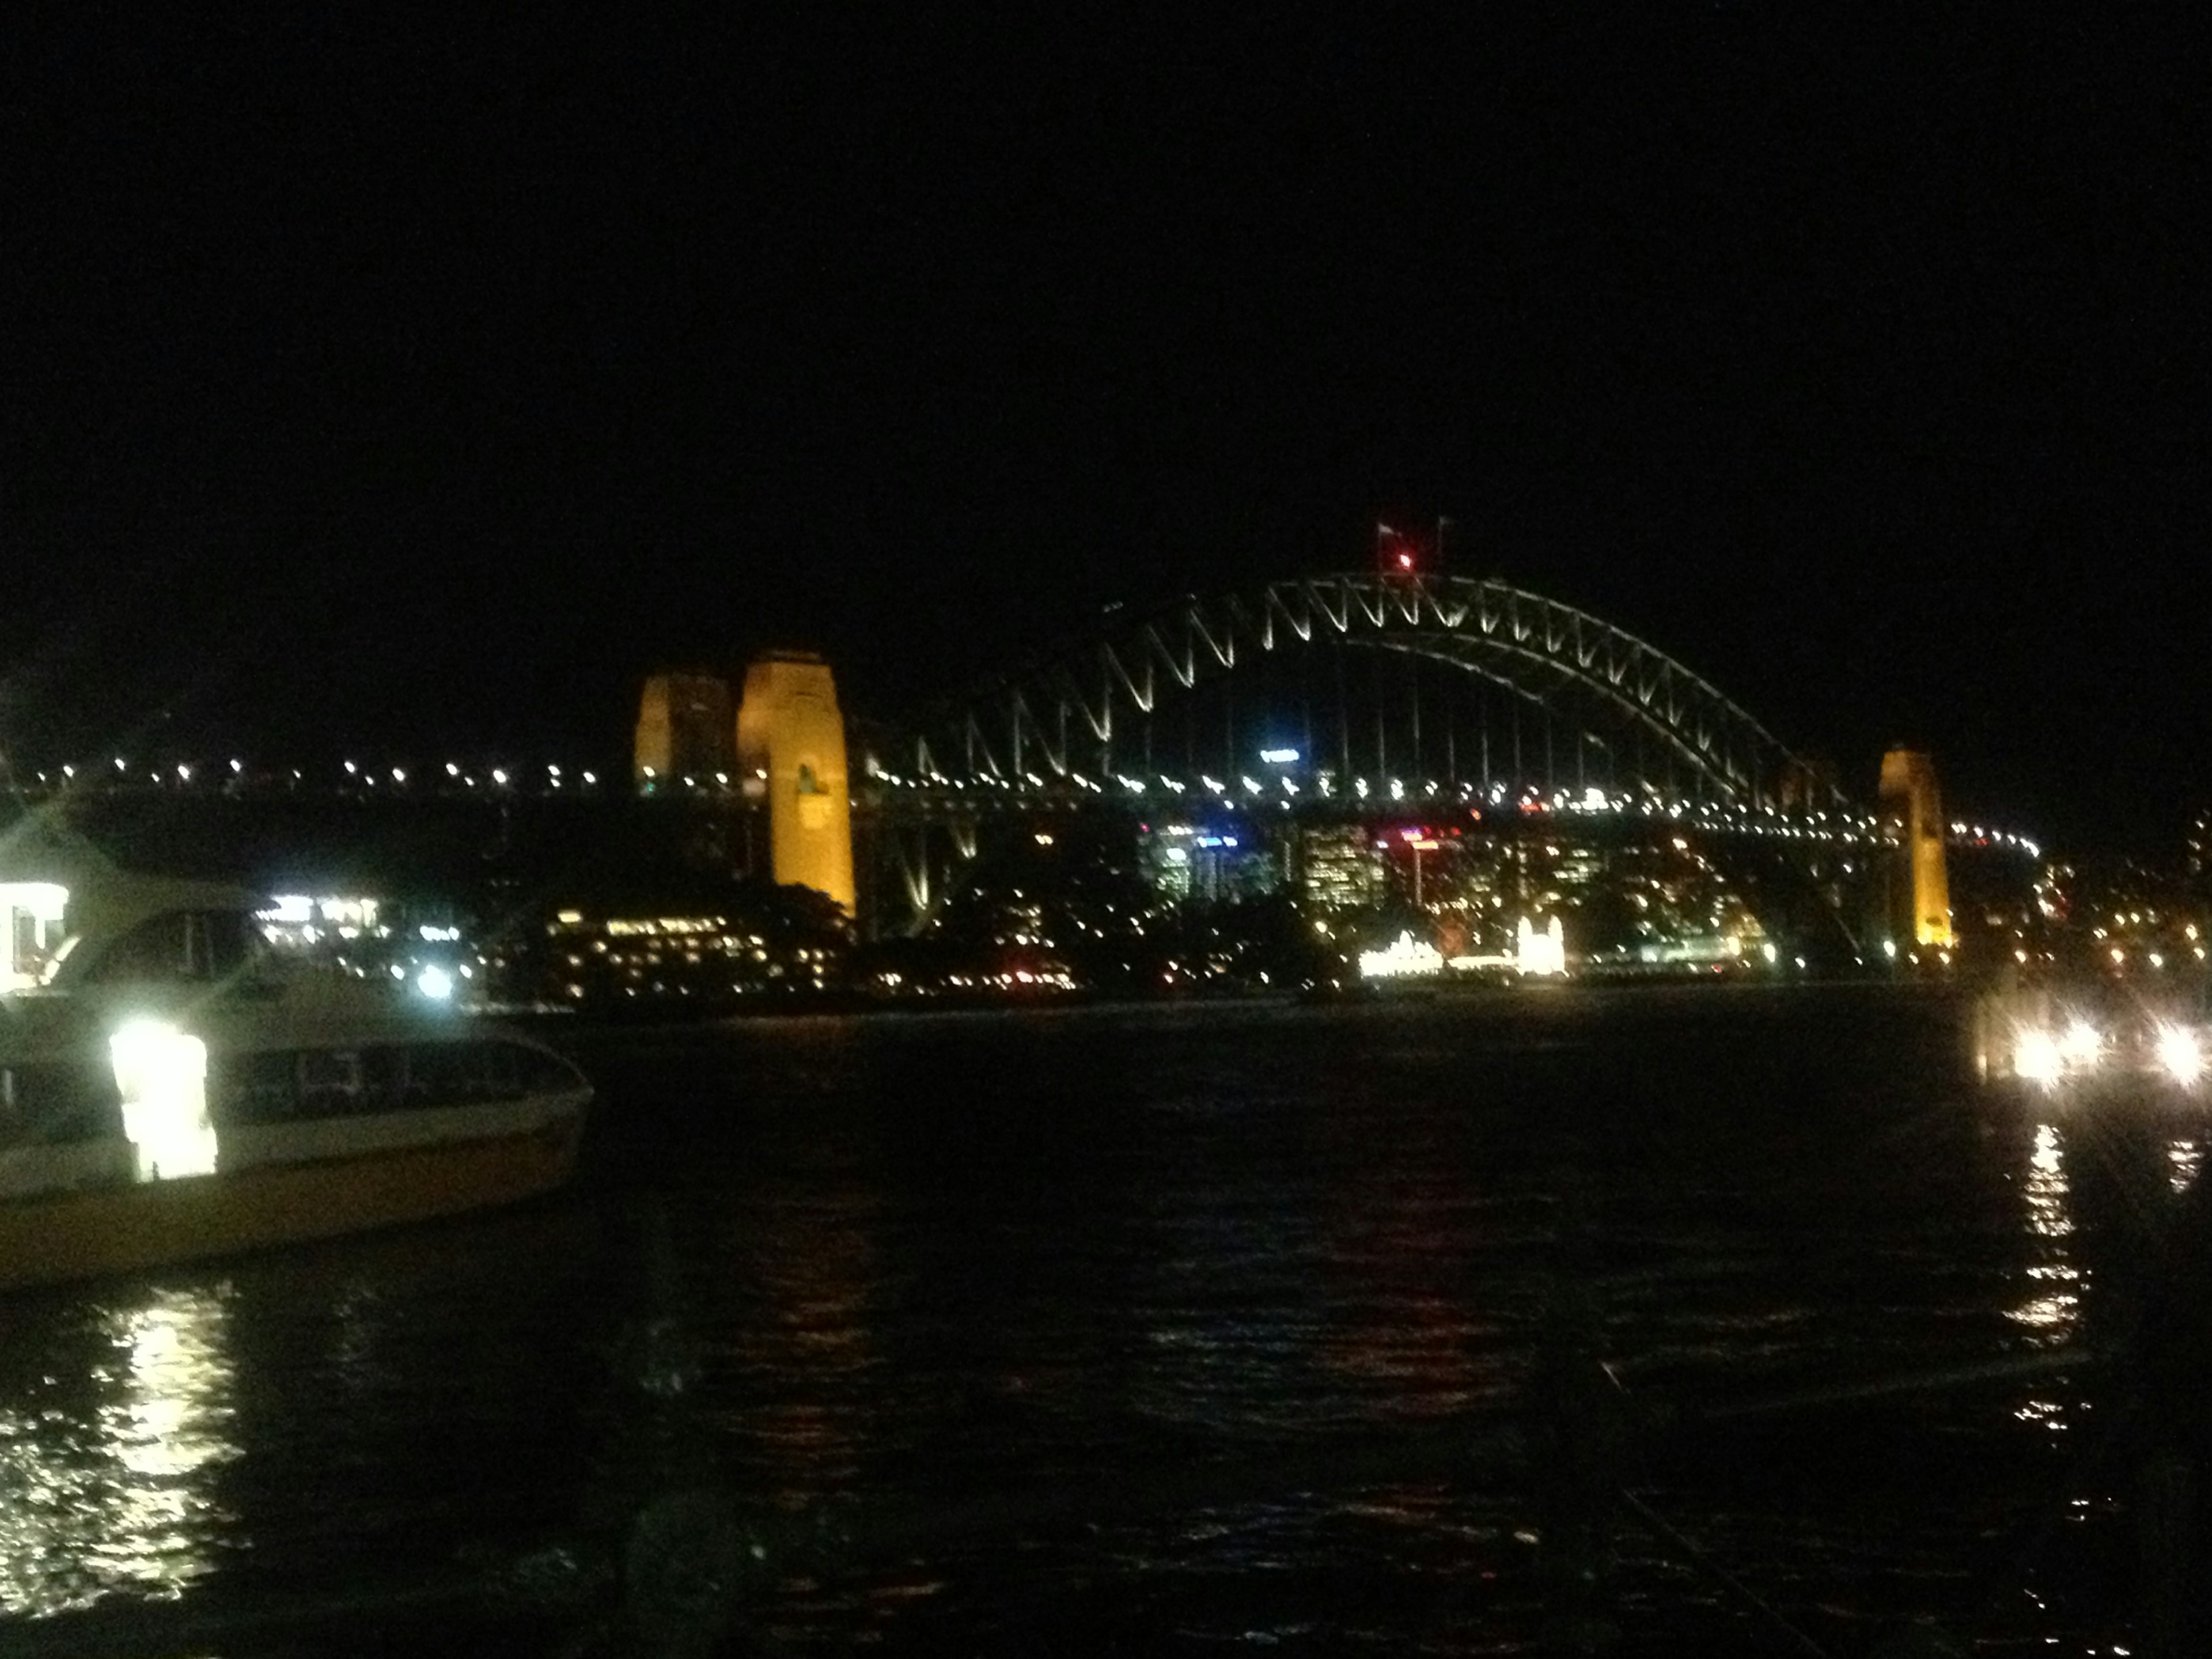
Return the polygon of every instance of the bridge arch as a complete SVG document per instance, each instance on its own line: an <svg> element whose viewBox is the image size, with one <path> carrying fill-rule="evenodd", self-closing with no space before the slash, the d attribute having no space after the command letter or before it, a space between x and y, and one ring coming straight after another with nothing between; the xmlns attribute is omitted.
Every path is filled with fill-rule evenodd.
<svg viewBox="0 0 2212 1659"><path fill-rule="evenodd" d="M1589 612L1493 579L1352 574L1276 581L1258 591L1183 599L1116 623L1097 640L1034 661L941 705L871 749L875 774L895 783L961 790L1111 793L1116 784L1182 772L1231 776L1249 770L1258 737L1293 728L1310 771L1523 784L1583 782L1600 759L1608 783L1753 807L1777 804L1789 780L1804 787L1812 772L1742 707L1665 652ZM1311 665L1328 659L1317 722ZM1245 698L1241 733L1236 688L1273 678ZM1559 775L1561 743L1573 757L1571 775ZM1540 741L1545 759L1540 770L1529 750Z"/></svg>

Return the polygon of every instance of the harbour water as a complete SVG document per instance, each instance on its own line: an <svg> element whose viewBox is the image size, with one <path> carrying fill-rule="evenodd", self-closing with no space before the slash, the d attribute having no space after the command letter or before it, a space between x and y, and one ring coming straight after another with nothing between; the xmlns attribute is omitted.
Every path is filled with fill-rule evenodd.
<svg viewBox="0 0 2212 1659"><path fill-rule="evenodd" d="M1735 1400L2026 1355L2093 1335L2130 1273L2095 1119L1975 1086L1954 1009L1910 990L1527 992L1337 1007L1235 1004L784 1019L570 1035L602 1092L577 1188L510 1214L0 1302L0 1608L18 1618L143 1601L243 1610L304 1594L408 1582L617 1522L660 1491L712 1482L769 1514L916 1515L1022 1493L1009 1524L759 1585L759 1625L798 1651L1474 1654L1533 1650L1543 1627L1539 1541L1549 1499L1515 1481L1404 1471L1347 1486L1286 1473L1284 1490L1145 1508L1117 1498L1223 1459L1492 1416L1530 1398L1571 1310L1631 1401ZM2125 1642L2125 1459L2087 1457L2110 1385L2087 1370L1808 1413L1627 1454L1621 1478L1664 1526L1614 1513L1605 1599L1626 1653L1790 1651L1782 1620L1838 1653L1923 1614L2004 1652L2104 1653ZM2199 1142L2184 1117L2158 1129L2172 1190L2194 1180Z"/></svg>

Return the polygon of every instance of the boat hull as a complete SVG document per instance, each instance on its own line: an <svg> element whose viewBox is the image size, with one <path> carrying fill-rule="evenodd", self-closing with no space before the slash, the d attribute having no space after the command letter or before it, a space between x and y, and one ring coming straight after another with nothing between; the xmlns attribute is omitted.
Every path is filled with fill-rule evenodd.
<svg viewBox="0 0 2212 1659"><path fill-rule="evenodd" d="M556 1111L524 1132L387 1147L307 1162L260 1164L229 1173L49 1194L0 1203L0 1291L137 1272L173 1262L214 1258L447 1217L523 1200L559 1188L573 1172L582 1131L582 1112Z"/></svg>

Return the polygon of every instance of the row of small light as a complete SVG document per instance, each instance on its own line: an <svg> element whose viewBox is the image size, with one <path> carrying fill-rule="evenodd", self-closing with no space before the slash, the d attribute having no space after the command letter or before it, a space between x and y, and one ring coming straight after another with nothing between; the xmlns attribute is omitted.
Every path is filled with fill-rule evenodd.
<svg viewBox="0 0 2212 1659"><path fill-rule="evenodd" d="M1601 790L1514 794L1503 784L1485 788L1463 781L1450 786L1426 779L1413 792L1402 778L1351 779L1352 797L1363 801L1386 797L1389 800L1454 799L1462 804L1516 805L1522 811L1553 811L1589 815L1637 815L1785 839L1851 842L1896 840L1897 826L1878 817L1840 811L1790 815L1770 805L1742 806L1607 793ZM914 779L889 771L871 760L868 775L893 787L1006 792L1048 785L1036 772L954 778L937 770ZM2039 858L2040 847L2034 840L2014 833L1960 823L1950 825L1953 840L1969 845L1997 845ZM1162 773L1153 780L1115 773L1111 781L1128 794L1142 799L1156 786L1172 796L1194 792L1191 783ZM1200 773L1195 788L1224 798L1234 797L1231 781ZM1249 799L1264 799L1272 794L1264 781L1240 773L1234 781ZM1338 798L1335 775L1324 771L1311 781L1311 791L1320 799ZM1064 781L1094 793L1104 793L1103 785L1072 769ZM1285 798L1295 798L1307 787L1288 775L1274 779Z"/></svg>
<svg viewBox="0 0 2212 1659"><path fill-rule="evenodd" d="M248 775L246 762L234 757L223 767L182 762L166 770L151 769L142 775L151 787L187 787L215 781L251 784L266 776L282 777L295 784L312 781L307 772L296 767L273 773ZM445 780L471 789L483 784L495 789L525 787L538 775L536 769L494 766L479 773L448 760L441 770ZM422 775L404 766L368 766L349 759L340 763L345 781L356 787L375 787L388 781L392 787L404 787ZM548 763L543 769L545 786L556 789L573 785L592 788L599 782L597 772ZM71 763L33 774L38 786L51 788L67 787L82 775L88 781L109 775L99 768L82 769ZM136 782L137 777L125 757L116 757L112 763L115 781Z"/></svg>
<svg viewBox="0 0 2212 1659"><path fill-rule="evenodd" d="M1500 783L1484 789L1466 781L1449 786L1430 778L1411 790L1404 778L1351 779L1352 796L1360 801L1455 799L1458 802L1591 815L1639 815L1782 838L1838 842L1895 839L1895 827L1873 817L1823 811L1795 817L1764 804L1757 808L1608 793L1600 789L1514 794ZM869 775L892 787L1006 791L1048 787L1048 780L1034 771L956 779L934 769L919 780L889 772L872 759L865 766ZM149 770L144 776L154 787L187 786L212 777L246 782L246 761L233 757L222 769L179 762L169 771ZM2039 858L2040 846L2027 836L1955 821L1948 826L1952 840L1965 845L2000 846ZM446 779L465 788L525 787L532 769L493 765L483 777L449 760L442 767ZM404 766L367 766L349 758L341 763L347 781L356 787L407 787L416 775ZM547 763L543 779L548 789L598 786L596 772ZM698 792L709 786L696 774L662 778L647 766L640 780L648 787L665 784ZM34 775L41 787L62 787L76 781L80 769L66 763L55 773L40 771ZM1129 795L1142 799L1154 786L1152 780L1116 773L1111 781ZM1240 773L1235 781L1249 801L1270 795L1267 781ZM1338 779L1324 770L1309 786L1320 799L1337 798ZM1233 793L1230 781L1201 774L1198 783L1206 793L1229 799ZM1106 784L1071 769L1064 781L1095 794L1106 793ZM1175 796L1193 792L1187 781L1161 773L1157 787ZM1285 773L1274 778L1286 802L1308 787ZM119 781L132 776L126 757L115 757L112 763ZM732 774L720 770L710 775L714 789L732 787ZM286 774L294 783L308 781L306 773L295 767ZM1263 760L1285 751L1266 751Z"/></svg>
<svg viewBox="0 0 2212 1659"><path fill-rule="evenodd" d="M2024 852L2030 857L2040 857L2040 846L2033 840L2013 832L1989 829L1980 825L1955 821L1948 826L1951 839L1955 842L1971 845L1996 845Z"/></svg>

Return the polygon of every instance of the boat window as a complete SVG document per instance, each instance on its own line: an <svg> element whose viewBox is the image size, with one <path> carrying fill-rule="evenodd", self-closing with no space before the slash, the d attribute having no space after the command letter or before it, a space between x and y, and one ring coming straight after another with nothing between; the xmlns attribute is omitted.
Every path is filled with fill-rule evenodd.
<svg viewBox="0 0 2212 1659"><path fill-rule="evenodd" d="M298 1054L298 1098L302 1113L310 1116L352 1113L361 1109L364 1091L361 1056L353 1051L305 1050Z"/></svg>
<svg viewBox="0 0 2212 1659"><path fill-rule="evenodd" d="M71 1063L36 1063L9 1068L4 1073L13 1107L0 1117L7 1127L0 1139L18 1144L58 1144L111 1136L121 1133L119 1099L112 1072L107 1067Z"/></svg>
<svg viewBox="0 0 2212 1659"><path fill-rule="evenodd" d="M142 980L216 982L241 973L254 955L249 918L240 912L173 912L147 919L114 941L87 977L94 983Z"/></svg>
<svg viewBox="0 0 2212 1659"><path fill-rule="evenodd" d="M208 1087L211 1111L221 1122L261 1124L283 1121L297 1114L297 1069L291 1052L275 1051L237 1053L220 1055L211 1067Z"/></svg>

